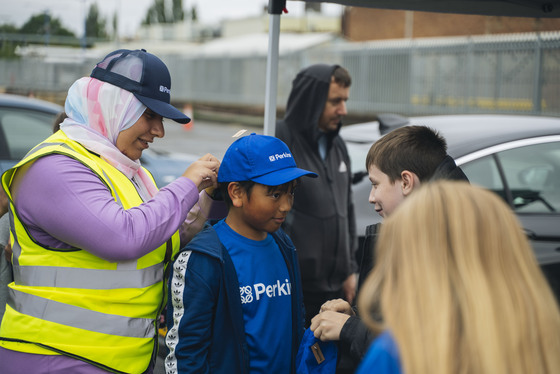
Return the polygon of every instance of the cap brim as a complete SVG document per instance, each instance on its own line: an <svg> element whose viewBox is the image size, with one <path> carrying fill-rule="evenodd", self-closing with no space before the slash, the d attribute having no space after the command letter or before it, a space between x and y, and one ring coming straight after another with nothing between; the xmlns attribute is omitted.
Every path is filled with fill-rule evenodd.
<svg viewBox="0 0 560 374"><path fill-rule="evenodd" d="M162 116L162 117L171 119L179 123L186 124L192 120L182 112L173 106L167 103L137 94L134 94L137 99L154 112Z"/></svg>
<svg viewBox="0 0 560 374"><path fill-rule="evenodd" d="M264 185L271 186L278 186L296 179L303 176L308 176L314 178L319 177L316 173L301 169L292 167L279 170L251 179L253 181Z"/></svg>

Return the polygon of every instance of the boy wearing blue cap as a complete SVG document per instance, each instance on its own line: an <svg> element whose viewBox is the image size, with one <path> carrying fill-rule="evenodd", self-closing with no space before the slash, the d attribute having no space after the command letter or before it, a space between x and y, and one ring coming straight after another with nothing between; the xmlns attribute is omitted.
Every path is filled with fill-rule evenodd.
<svg viewBox="0 0 560 374"><path fill-rule="evenodd" d="M166 344L169 350L165 363L168 372L181 373L295 373L295 357L304 329L302 295L297 255L290 239L280 228L293 203L294 190L301 176L318 177L315 173L297 168L290 150L281 140L270 136L252 134L237 140L228 148L219 169L218 180L223 197L229 208L227 217L212 226L208 225L176 256L170 276Z"/></svg>

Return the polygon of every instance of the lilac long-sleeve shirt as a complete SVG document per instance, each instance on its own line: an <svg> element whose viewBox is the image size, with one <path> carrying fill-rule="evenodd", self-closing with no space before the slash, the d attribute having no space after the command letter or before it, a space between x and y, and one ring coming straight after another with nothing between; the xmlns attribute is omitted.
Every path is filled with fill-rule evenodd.
<svg viewBox="0 0 560 374"><path fill-rule="evenodd" d="M27 225L32 236L42 244L57 248L78 247L109 261L124 261L138 258L148 253L167 241L186 219L189 212L199 200L199 191L190 179L182 177L163 188L149 201L139 206L126 210L116 203L107 186L87 167L75 160L63 155L50 155L39 159L31 165L13 191L15 206L22 221ZM206 219L206 214L197 212L196 217ZM205 204L208 212L210 204Z"/></svg>
<svg viewBox="0 0 560 374"><path fill-rule="evenodd" d="M90 169L79 162L64 155L49 155L39 159L32 164L19 180L15 179L12 189L15 207L21 219L29 229L30 234L41 244L56 248L78 247L109 261L124 261L138 258L150 252L166 241L180 228L182 245L200 230L212 210L212 199L203 191L199 194L197 187L189 178L181 177L160 190L152 199L139 206L126 210L116 203L107 187ZM0 356L3 368L8 373L21 373L24 368L32 368L34 372L65 373L71 364L73 372L89 374L105 372L94 366L68 357L56 355L36 355L7 350L0 347ZM224 213L217 209L218 218ZM153 371L153 366L147 372Z"/></svg>

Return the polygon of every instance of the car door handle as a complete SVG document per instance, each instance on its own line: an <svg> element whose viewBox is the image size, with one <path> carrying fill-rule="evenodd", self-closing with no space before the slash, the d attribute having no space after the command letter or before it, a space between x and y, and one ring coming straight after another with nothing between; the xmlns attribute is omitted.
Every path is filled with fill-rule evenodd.
<svg viewBox="0 0 560 374"><path fill-rule="evenodd" d="M532 231L528 229L524 228L523 229L524 231L529 240L534 240L536 238L536 234Z"/></svg>

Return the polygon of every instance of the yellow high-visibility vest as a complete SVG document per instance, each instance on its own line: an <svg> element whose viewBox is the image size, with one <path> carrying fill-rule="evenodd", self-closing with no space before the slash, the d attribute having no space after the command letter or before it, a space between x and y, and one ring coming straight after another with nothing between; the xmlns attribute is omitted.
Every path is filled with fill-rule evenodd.
<svg viewBox="0 0 560 374"><path fill-rule="evenodd" d="M157 349L157 319L165 302L166 294L165 274L169 261L179 250L179 235L178 230L170 240L137 260L122 262L109 262L79 248L65 249L55 249L43 246L32 238L18 216L9 189L16 171L22 171L38 158L51 154L62 154L77 160L91 169L109 189L117 202L125 209L140 205L143 201L130 180L118 170L65 135L62 131L58 131L28 153L24 159L2 175L2 184L10 199L11 230L10 235L13 252L14 281L9 286L8 304L0 327L0 346L8 349L37 354L63 354L85 361L109 371L128 373L144 373Z"/></svg>

